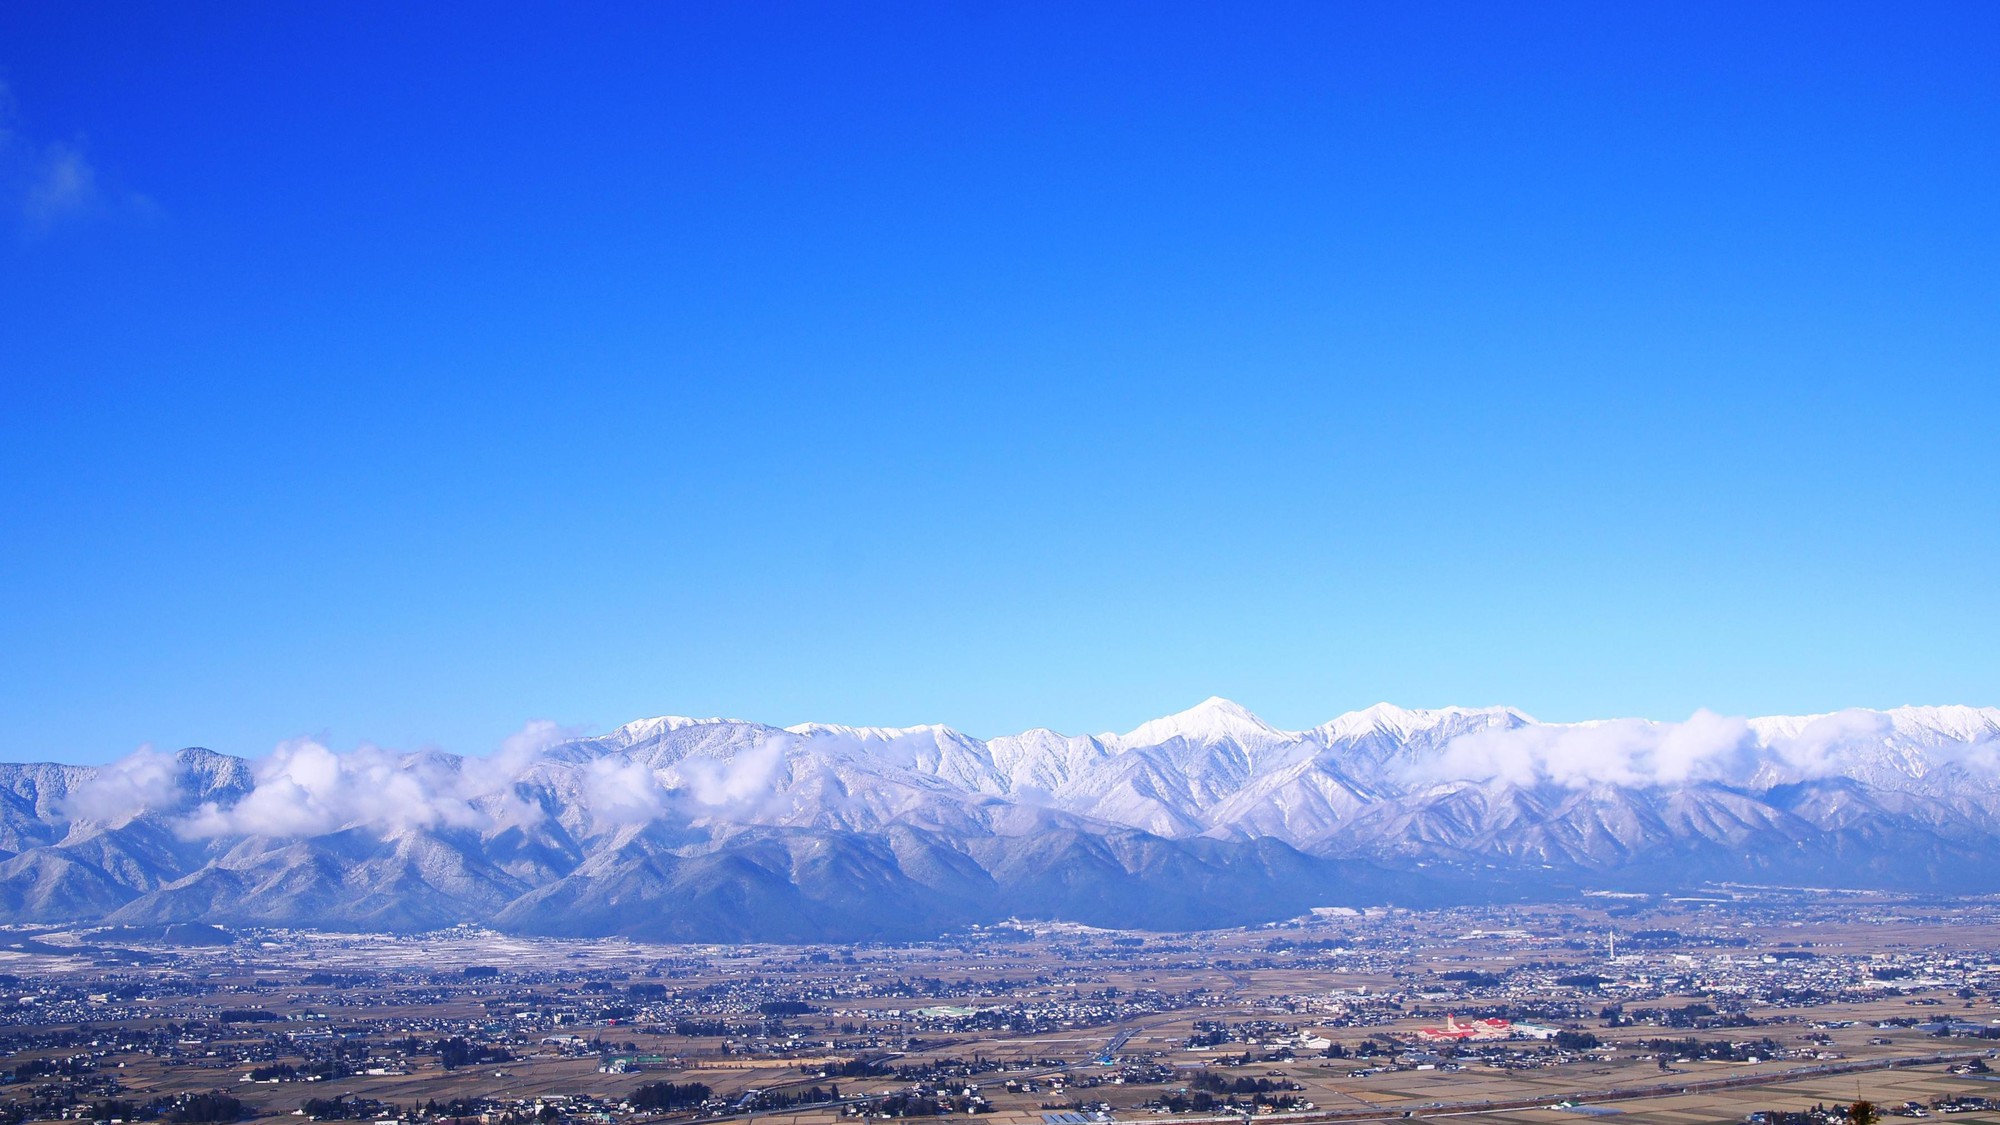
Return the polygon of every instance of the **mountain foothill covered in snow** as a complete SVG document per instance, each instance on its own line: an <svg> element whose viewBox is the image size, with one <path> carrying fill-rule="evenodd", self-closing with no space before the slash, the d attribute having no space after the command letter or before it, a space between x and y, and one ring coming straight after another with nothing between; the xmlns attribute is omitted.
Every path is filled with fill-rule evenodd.
<svg viewBox="0 0 2000 1125"><path fill-rule="evenodd" d="M1744 720L1702 712L1683 722L1542 723L1510 708L1411 710L1381 704L1300 732L1277 729L1228 700L1214 699L1120 735L1073 736L1040 729L984 741L942 726L880 728L667 717L637 721L592 738L535 723L490 757L364 749L339 753L305 740L252 760L201 749L141 751L109 765L0 764L0 921L176 923L409 931L471 921L518 933L663 939L809 941L915 937L1015 916L1166 930L1273 921L1327 905L1408 905L1565 896L1596 888L1671 891L1724 881L1975 893L2000 890L2000 709L1943 706Z"/></svg>

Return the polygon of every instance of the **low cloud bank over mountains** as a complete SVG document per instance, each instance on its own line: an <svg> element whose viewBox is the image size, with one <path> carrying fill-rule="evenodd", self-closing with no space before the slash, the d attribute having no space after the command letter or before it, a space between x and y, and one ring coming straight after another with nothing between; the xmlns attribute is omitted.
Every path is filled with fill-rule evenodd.
<svg viewBox="0 0 2000 1125"><path fill-rule="evenodd" d="M792 940L919 936L967 923L1030 915L1166 929L1283 918L1313 906L1557 896L1590 887L1684 889L1719 880L2000 891L2000 710L1933 706L1748 720L1702 712L1679 724L1628 720L1544 725L1511 708L1410 710L1380 704L1305 731L1279 731L1230 701L1215 698L1122 735L1070 736L1042 729L983 742L947 728L774 727L728 719L649 718L596 737L533 723L490 757L329 748L300 740L254 760L200 750L142 751L110 765L0 764L0 920L218 923L402 929L475 921L529 933Z"/></svg>

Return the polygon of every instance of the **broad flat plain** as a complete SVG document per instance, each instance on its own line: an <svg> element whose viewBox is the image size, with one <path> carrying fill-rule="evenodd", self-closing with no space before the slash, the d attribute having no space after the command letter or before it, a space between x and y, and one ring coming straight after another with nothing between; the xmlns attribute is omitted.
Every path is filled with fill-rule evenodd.
<svg viewBox="0 0 2000 1125"><path fill-rule="evenodd" d="M1049 1113L1133 1119L1296 1121L1443 1116L1545 1123L1596 1115L1660 1122L1711 1122L1867 1099L1892 1112L2000 1121L2000 1060L1981 1073L2000 1033L2000 902L1736 888L1692 899L1602 895L1566 905L1324 912L1275 926L1188 934L1127 933L1029 921L912 944L839 946L679 945L522 939L469 928L406 936L264 930L207 936L213 945L176 945L188 935L36 927L0 934L0 1071L0 1105L13 1120L170 1113L172 1095L214 1091L241 1100L246 1118L297 1121L308 1098L363 1120L523 1117L591 1122L746 1118L801 1125L886 1113L1042 1125ZM1503 1017L1570 1035L1455 1045L1422 1040L1446 1015ZM708 1104L649 1114L621 1104L640 1086L702 1083Z"/></svg>

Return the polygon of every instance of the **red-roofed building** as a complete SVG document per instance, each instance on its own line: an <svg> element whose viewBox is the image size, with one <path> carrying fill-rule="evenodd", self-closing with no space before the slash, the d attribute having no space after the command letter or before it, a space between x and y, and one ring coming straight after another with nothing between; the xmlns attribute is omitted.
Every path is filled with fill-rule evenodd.
<svg viewBox="0 0 2000 1125"><path fill-rule="evenodd" d="M1445 1026L1441 1028L1422 1028L1417 1033L1420 1038L1428 1042L1447 1042L1484 1041L1511 1038L1513 1033L1511 1021L1496 1018L1474 1020L1462 1023L1456 1020L1455 1016L1448 1014Z"/></svg>

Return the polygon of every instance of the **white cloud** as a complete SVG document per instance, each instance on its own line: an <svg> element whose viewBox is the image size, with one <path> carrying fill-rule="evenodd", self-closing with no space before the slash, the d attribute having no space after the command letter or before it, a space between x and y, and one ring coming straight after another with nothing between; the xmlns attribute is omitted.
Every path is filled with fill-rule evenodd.
<svg viewBox="0 0 2000 1125"><path fill-rule="evenodd" d="M552 748L580 736L584 728L563 725L547 719L531 719L518 730L502 740L498 753L486 761L525 764Z"/></svg>
<svg viewBox="0 0 2000 1125"><path fill-rule="evenodd" d="M1884 770L1916 778L1946 766L2000 774L2000 741L1986 735L1963 737L1918 723L1900 730L1898 714L1855 709L1819 716L1791 730L1785 720L1752 722L1701 710L1681 723L1627 720L1486 730L1455 739L1437 758L1411 766L1412 782L1496 779L1517 784L1652 786L1712 782L1754 787L1840 776L1881 776Z"/></svg>
<svg viewBox="0 0 2000 1125"><path fill-rule="evenodd" d="M184 810L173 757L145 749L105 768L78 789L71 802L72 814L112 822L145 810L174 813L177 830L191 837L237 836L308 837L361 826L393 830L461 828L480 829L539 823L548 812L520 788L540 778L561 787L560 774L573 770L590 817L600 830L652 820L674 811L699 815L751 813L774 792L792 736L765 738L726 759L695 756L655 772L644 763L613 756L582 762L548 759L549 751L580 736L578 729L535 719L504 739L493 756L461 758L441 753L405 753L368 745L341 752L309 737L283 742L268 755L250 761L253 787L233 802L212 801Z"/></svg>
<svg viewBox="0 0 2000 1125"><path fill-rule="evenodd" d="M1838 774L1852 757L1857 746L1879 743L1893 731L1893 721L1884 713L1857 709L1837 712L1818 717L1790 737L1773 738L1770 749L1773 762L1784 775L1805 779Z"/></svg>
<svg viewBox="0 0 2000 1125"><path fill-rule="evenodd" d="M1948 715L1934 715L1939 728L1927 730L1920 724L1899 731L1897 714L1855 709L1819 716L1788 738L1773 740L1772 753L1791 774L1804 778L1831 776L1865 769L1878 774L1883 768L1915 777L1944 767L1955 766L1987 775L2000 774L2000 741L1990 729L1981 732L1977 723L1954 730ZM1964 708L1945 708L1946 713Z"/></svg>
<svg viewBox="0 0 2000 1125"><path fill-rule="evenodd" d="M543 809L516 794L513 782L551 748L577 733L548 720L533 720L505 739L495 756L459 758L441 754L406 754L369 746L339 753L311 739L292 740L252 764L256 787L232 806L206 804L184 822L184 831L195 836L236 835L311 836L361 824L398 830L421 828L488 828L498 823L531 824L543 818Z"/></svg>
<svg viewBox="0 0 2000 1125"><path fill-rule="evenodd" d="M230 808L207 804L188 824L194 835L242 834L284 836L315 835L358 824L380 825L394 829L477 825L484 819L469 803L456 771L425 755L405 756L371 746L340 754L314 740L302 739L281 744L274 753L254 763L255 788Z"/></svg>
<svg viewBox="0 0 2000 1125"><path fill-rule="evenodd" d="M94 777L70 793L65 811L75 818L107 824L119 824L141 811L169 809L179 804L180 796L176 783L176 765L173 755L158 751L149 745L98 770Z"/></svg>
<svg viewBox="0 0 2000 1125"><path fill-rule="evenodd" d="M1499 780L1525 785L1548 782L1578 788L1599 784L1626 786L1676 784L1740 777L1755 759L1758 744L1748 722L1702 710L1680 723L1623 720L1569 725L1540 725L1482 731L1455 739L1437 759L1418 765L1422 780Z"/></svg>
<svg viewBox="0 0 2000 1125"><path fill-rule="evenodd" d="M713 810L726 809L740 810L762 802L773 794L785 759L785 754L791 735L761 738L754 745L728 758L691 757L678 762L674 772L682 793L698 804Z"/></svg>
<svg viewBox="0 0 2000 1125"><path fill-rule="evenodd" d="M642 763L614 758L601 758L590 763L585 776L585 794L593 816L601 828L643 822L656 818L664 811L666 795L655 775Z"/></svg>
<svg viewBox="0 0 2000 1125"><path fill-rule="evenodd" d="M766 737L726 758L694 754L656 772L641 762L607 756L591 762L585 773L584 794L597 826L606 828L654 820L671 811L694 817L718 815L751 818L775 795L792 735Z"/></svg>

